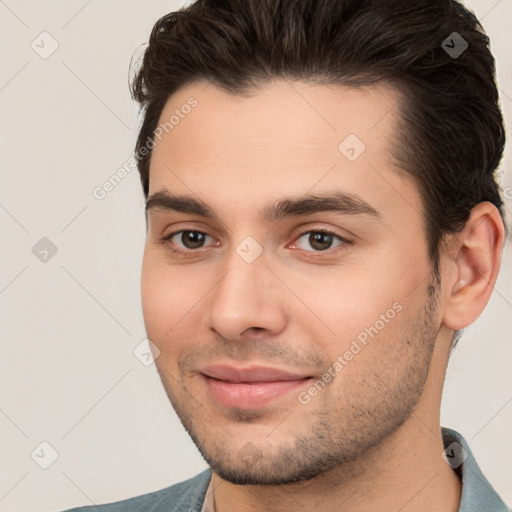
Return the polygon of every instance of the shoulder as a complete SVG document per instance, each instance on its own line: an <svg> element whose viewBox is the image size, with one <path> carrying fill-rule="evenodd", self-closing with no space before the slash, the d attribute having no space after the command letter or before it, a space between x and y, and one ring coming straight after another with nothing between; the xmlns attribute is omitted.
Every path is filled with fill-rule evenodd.
<svg viewBox="0 0 512 512"><path fill-rule="evenodd" d="M198 512L201 510L207 488L211 478L211 470L208 469L192 478L187 480L163 489L128 499L111 503L99 505L92 505L70 509L62 512L165 512Z"/></svg>

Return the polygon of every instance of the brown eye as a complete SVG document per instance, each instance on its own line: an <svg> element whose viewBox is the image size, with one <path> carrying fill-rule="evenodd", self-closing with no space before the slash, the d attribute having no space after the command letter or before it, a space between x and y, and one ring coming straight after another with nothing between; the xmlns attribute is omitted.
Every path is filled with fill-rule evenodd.
<svg viewBox="0 0 512 512"><path fill-rule="evenodd" d="M314 231L310 230L310 231L305 232L298 238L298 242L301 240L306 238L307 242L305 243L315 250L309 252L321 252L342 245L348 245L350 242L334 232L323 230L318 230ZM297 244L301 250L302 249L309 250L309 247L301 247L299 243ZM339 241L336 245L332 246L335 241Z"/></svg>
<svg viewBox="0 0 512 512"><path fill-rule="evenodd" d="M186 248L191 249L195 249L201 247L204 243L206 236L204 233L196 231L182 231L181 237L181 241Z"/></svg>
<svg viewBox="0 0 512 512"><path fill-rule="evenodd" d="M312 247L320 251L324 250L329 249L333 242L333 235L325 233L318 233L312 232L314 233L310 233L308 240Z"/></svg>
<svg viewBox="0 0 512 512"><path fill-rule="evenodd" d="M206 239L211 237L205 233L195 230L181 230L169 234L162 239L162 242L169 246L171 250L177 253L184 253L202 248L204 246Z"/></svg>

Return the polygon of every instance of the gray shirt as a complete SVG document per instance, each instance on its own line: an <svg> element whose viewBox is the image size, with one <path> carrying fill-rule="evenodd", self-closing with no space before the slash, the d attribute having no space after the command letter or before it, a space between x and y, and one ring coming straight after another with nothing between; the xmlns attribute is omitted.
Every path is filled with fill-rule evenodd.
<svg viewBox="0 0 512 512"><path fill-rule="evenodd" d="M213 502L211 498L211 492L208 493L212 470L208 469L193 478L160 490L125 500L103 505L94 505L71 509L63 512L201 512L205 511L214 512ZM443 443L445 448L446 460L452 467L462 481L462 494L459 512L512 512L504 503L485 477L481 471L467 443L461 434L451 429L442 427Z"/></svg>

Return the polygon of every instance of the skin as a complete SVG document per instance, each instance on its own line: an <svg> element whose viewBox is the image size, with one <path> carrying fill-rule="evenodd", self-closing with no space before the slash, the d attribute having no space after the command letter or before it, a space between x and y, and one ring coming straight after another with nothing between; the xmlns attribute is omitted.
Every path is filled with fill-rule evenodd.
<svg viewBox="0 0 512 512"><path fill-rule="evenodd" d="M230 95L209 83L189 84L170 97L160 117L163 123L193 95L199 104L154 146L150 171L150 195L163 190L200 199L217 214L218 220L156 207L148 210L148 227L142 271L142 303L147 334L160 352L155 362L170 402L212 470L216 512L317 510L370 511L458 511L462 486L455 472L441 457L440 403L452 334L476 320L487 303L498 273L503 243L503 224L496 208L488 202L476 206L462 233L449 236L441 251L440 284L434 280L424 232L424 211L415 181L395 164L390 155L398 120L398 93L385 85L356 89L277 81L245 97ZM198 369L207 364L268 365L321 378L364 329L374 325L395 303L402 308L306 405L298 400L298 390L307 392L311 384L258 408L227 408L211 397ZM381 215L318 212L304 216L291 216L269 223L258 216L263 207L280 199L336 191L358 195ZM367 149L352 163L337 148L350 132L365 143ZM251 264L237 254L237 247L250 235L263 251ZM327 228L348 241L328 237L325 251L309 236ZM181 230L194 231L195 239L179 234L164 242L162 237ZM208 235L197 242L197 230ZM172 248L188 252L181 257Z"/></svg>

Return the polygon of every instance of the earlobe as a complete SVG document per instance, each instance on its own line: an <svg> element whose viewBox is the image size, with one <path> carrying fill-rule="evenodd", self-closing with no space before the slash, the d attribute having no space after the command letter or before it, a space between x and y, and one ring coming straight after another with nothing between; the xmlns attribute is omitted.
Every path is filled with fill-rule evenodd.
<svg viewBox="0 0 512 512"><path fill-rule="evenodd" d="M504 225L498 210L495 206L488 202L482 202L473 208L471 214L462 231L454 238L457 248L449 263L450 272L447 279L451 276L451 281L455 280L445 300L445 306L443 316L443 324L454 330L463 329L475 321L481 314L488 302L495 284L500 266L504 237Z"/></svg>

